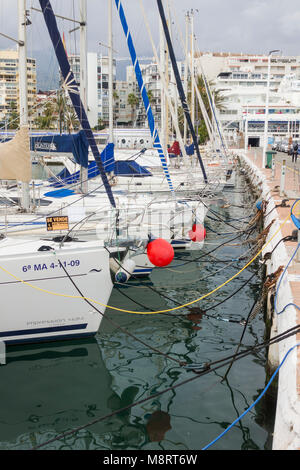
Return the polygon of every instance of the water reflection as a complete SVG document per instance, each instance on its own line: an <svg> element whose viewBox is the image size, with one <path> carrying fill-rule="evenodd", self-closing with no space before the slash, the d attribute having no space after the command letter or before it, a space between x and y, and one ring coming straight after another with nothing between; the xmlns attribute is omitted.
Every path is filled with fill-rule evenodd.
<svg viewBox="0 0 300 470"><path fill-rule="evenodd" d="M193 372L168 359L165 355L190 364L212 362L235 352L243 328L240 324L219 321L218 316L240 321L246 317L260 287L260 278L256 275L247 286L227 301L209 311L210 318L204 313L208 308L217 304L236 290L257 270L257 265L253 265L234 280L212 296L187 308L162 314L136 315L107 310L106 317L114 320L115 326L104 319L95 340L52 343L41 346L9 347L7 365L0 368L0 449L29 449L62 433L103 417L100 421L49 445L46 449L135 449L198 450L211 441L242 413L253 401L265 384L264 354L254 354L233 365L227 380L221 381L226 369L211 373L177 389L170 388L192 376ZM196 257L199 253L178 252L169 270L154 270L150 280L145 282L134 281L114 289L109 304L130 310L165 310L196 298L213 289L235 273L244 263L240 262L230 266L217 260L236 259L244 252L245 246L224 246L214 254L215 259L198 260L194 263L183 263ZM269 441L269 428L263 406L259 406L213 447L216 449L263 449ZM247 329L240 348L245 348L260 342L264 334L264 323L258 315ZM247 193L228 195L237 207L219 205L215 210L224 211L224 216L235 218L244 210L237 206L249 197ZM223 224L210 220L208 224L216 231L225 231ZM210 236L207 250L224 239ZM117 327L116 322L136 337L129 336ZM160 354L145 346L146 343L160 350ZM167 388L168 392L158 396L153 396ZM137 406L129 407L134 402L140 402Z"/></svg>
<svg viewBox="0 0 300 470"><path fill-rule="evenodd" d="M19 347L9 347L7 353L7 365L0 368L0 448L29 448L51 436L87 422L92 416L106 414L111 410L108 404L110 398L113 393L111 389L111 379L102 359L100 350L95 339L87 341L52 343ZM105 426L100 432L105 432Z"/></svg>

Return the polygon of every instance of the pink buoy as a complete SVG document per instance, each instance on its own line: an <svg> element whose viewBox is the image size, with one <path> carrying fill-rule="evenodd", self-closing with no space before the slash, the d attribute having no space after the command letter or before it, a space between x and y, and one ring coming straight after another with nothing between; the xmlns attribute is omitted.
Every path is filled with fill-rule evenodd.
<svg viewBox="0 0 300 470"><path fill-rule="evenodd" d="M202 224L193 224L192 228L193 229L189 231L188 234L190 238L193 242L201 242L205 239L206 235L206 230Z"/></svg>
<svg viewBox="0 0 300 470"><path fill-rule="evenodd" d="M171 244L163 239L159 238L149 242L147 246L147 255L150 262L157 267L161 267L166 266L171 263L174 257L174 250Z"/></svg>

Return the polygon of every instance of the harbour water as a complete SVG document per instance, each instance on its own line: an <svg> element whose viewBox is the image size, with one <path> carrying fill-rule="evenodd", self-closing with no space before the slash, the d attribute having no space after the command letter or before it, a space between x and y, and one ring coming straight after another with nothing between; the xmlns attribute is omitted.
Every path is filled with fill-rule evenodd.
<svg viewBox="0 0 300 470"><path fill-rule="evenodd" d="M235 353L244 328L242 321L246 319L254 301L258 298L262 282L259 263L255 262L234 279L215 293L190 307L198 307L208 313L200 315L197 309L183 309L170 311L166 314L135 314L108 310L95 339L10 347L7 351L7 364L0 367L0 449L20 450L34 448L65 432L87 425L74 433L46 445L40 449L157 450L200 450L214 439L251 405L266 385L266 350L261 350L235 362L224 380L228 365L176 388L171 388L197 374L179 363L201 364L222 359ZM207 238L202 252L177 252L170 267L154 270L150 279L141 281L133 280L126 286L115 286L109 304L126 310L141 311L166 310L200 297L220 285L244 266L246 260L234 261L250 248L249 244L240 245L243 238L235 240L197 261L191 262L225 241L237 236L234 227L242 228L255 211L255 204L240 175L235 190L225 190L223 200L216 201L212 207L224 219L230 220L230 225L217 221L212 213L206 218ZM270 449L274 415L270 400L263 399L224 436L210 448L216 450ZM247 327L241 343L241 349L248 348L264 341L265 327L261 311ZM216 308L210 308L232 294L253 275L244 288ZM161 352L149 349L148 344ZM132 407L128 405L143 401ZM127 407L123 412L115 412Z"/></svg>

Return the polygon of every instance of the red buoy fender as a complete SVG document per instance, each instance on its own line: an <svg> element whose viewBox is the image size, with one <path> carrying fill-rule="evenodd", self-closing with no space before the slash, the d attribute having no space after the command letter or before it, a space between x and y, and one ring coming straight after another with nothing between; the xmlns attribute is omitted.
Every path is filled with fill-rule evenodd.
<svg viewBox="0 0 300 470"><path fill-rule="evenodd" d="M163 239L159 238L149 242L147 246L147 255L151 263L156 266L161 267L166 266L171 263L174 257L174 250L171 244L167 241Z"/></svg>
<svg viewBox="0 0 300 470"><path fill-rule="evenodd" d="M190 238L193 242L200 242L204 240L206 236L206 230L202 224L193 224L192 228L193 229L189 231L188 234Z"/></svg>

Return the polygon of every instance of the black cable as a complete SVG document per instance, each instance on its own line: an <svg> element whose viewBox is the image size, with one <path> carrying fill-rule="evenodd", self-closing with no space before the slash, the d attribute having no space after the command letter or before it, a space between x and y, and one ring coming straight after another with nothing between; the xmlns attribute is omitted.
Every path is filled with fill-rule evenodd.
<svg viewBox="0 0 300 470"><path fill-rule="evenodd" d="M131 337L145 346L162 355L169 359L179 363L179 365L184 365L184 363L164 353L150 345L149 345L141 340L131 333L109 318L104 314L85 297L77 285L67 271L63 264L58 260L61 266L69 279L84 301L94 309L104 318L108 321L114 326L119 329L124 333Z"/></svg>
<svg viewBox="0 0 300 470"><path fill-rule="evenodd" d="M193 381L209 373L214 372L218 369L223 367L231 363L232 356L218 360L211 363L207 363L202 366L202 370L198 371L194 368L189 370L194 371L195 375L181 382L171 386L163 390L150 395L150 396L139 400L120 409L114 411L104 416L95 419L87 423L69 431L62 433L51 439L32 448L32 450L37 450L56 441L72 435L81 430L98 423L108 418L133 408L134 407L156 398L167 392L172 391L177 388ZM288 338L296 334L300 331L300 325L296 325L296 326L275 337L270 340L254 346L245 350L235 355L235 361L243 358L257 350L259 350ZM215 365L215 368L210 366Z"/></svg>
<svg viewBox="0 0 300 470"><path fill-rule="evenodd" d="M244 335L246 331L251 314L257 302L257 300L255 300L247 316L243 329L236 351L229 366L224 375L222 379L222 381L226 380L230 370L234 362L240 348Z"/></svg>
<svg viewBox="0 0 300 470"><path fill-rule="evenodd" d="M213 309L214 309L225 302L231 298L247 285L253 278L253 277L257 275L257 274L255 271L250 278L247 279L237 290L221 301L214 305L207 308L206 311Z"/></svg>
<svg viewBox="0 0 300 470"><path fill-rule="evenodd" d="M199 260L208 255L216 251L221 247L241 237L242 234L241 233L231 239L228 240L221 243L211 250L202 254L202 255L196 258L191 259L193 260L188 260L180 265L181 266L183 266L190 263L199 261ZM182 260L184 260L184 258L181 258L177 256L176 258Z"/></svg>

